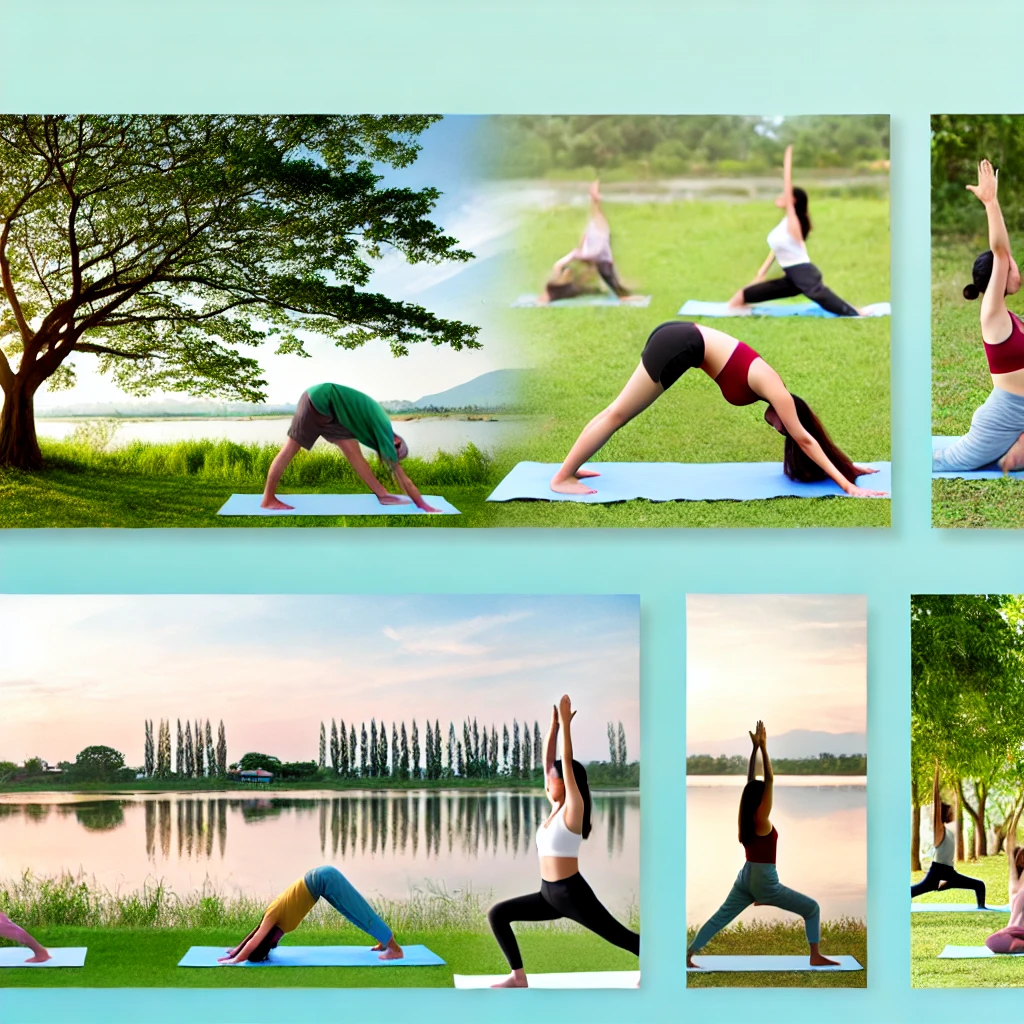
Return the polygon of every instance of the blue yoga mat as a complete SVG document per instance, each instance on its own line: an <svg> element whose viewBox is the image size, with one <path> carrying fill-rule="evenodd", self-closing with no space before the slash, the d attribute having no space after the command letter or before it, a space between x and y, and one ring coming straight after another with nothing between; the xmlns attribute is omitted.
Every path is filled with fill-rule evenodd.
<svg viewBox="0 0 1024 1024"><path fill-rule="evenodd" d="M615 295L608 293L601 294L585 295L543 303L539 301L537 295L524 295L519 297L511 304L511 308L563 308L600 307L604 306L646 308L650 305L651 295L630 296L627 300L621 300Z"/></svg>
<svg viewBox="0 0 1024 1024"><path fill-rule="evenodd" d="M990 905L980 909L975 904L961 903L948 903L934 902L932 903L911 903L911 912L934 912L983 913L1008 913L1010 909L1009 905Z"/></svg>
<svg viewBox="0 0 1024 1024"><path fill-rule="evenodd" d="M284 945L273 948L267 961L256 963L244 962L237 967L368 967L431 966L444 965L445 961L424 946L414 945L403 947L404 957L398 960L380 960L377 952L372 951L368 946L292 946ZM222 946L192 946L179 962L177 966L203 968L225 966L218 963L218 958L227 954Z"/></svg>
<svg viewBox="0 0 1024 1024"><path fill-rule="evenodd" d="M550 479L558 468L557 464L521 462L497 486L487 501L505 501L527 499L598 504L644 499L655 502L697 500L754 500L781 497L845 497L844 492L831 480L812 483L795 483L784 475L781 463L730 463L720 464L654 463L588 463L585 468L597 470L602 475L583 481L598 490L597 494L580 496L558 494L550 491ZM888 492L892 489L890 462L868 463L880 472L859 478L858 483L866 488Z"/></svg>
<svg viewBox="0 0 1024 1024"><path fill-rule="evenodd" d="M996 954L985 946L976 947L972 946L960 946L948 945L938 954L938 958L953 959L981 959L1015 957L1024 956L1022 953L1012 954Z"/></svg>
<svg viewBox="0 0 1024 1024"><path fill-rule="evenodd" d="M767 971L804 972L819 972L830 973L844 971L859 971L864 969L853 956L827 954L829 958L839 962L834 966L810 966L808 955L752 955L748 956L700 955L693 956L693 962L699 966L695 968L687 968L687 973L718 972L763 972Z"/></svg>
<svg viewBox="0 0 1024 1024"><path fill-rule="evenodd" d="M677 315L684 316L697 316L713 318L730 318L748 316L783 317L804 317L850 319L863 319L890 315L891 309L890 302L876 303L863 308L869 313L863 317L841 317L824 309L816 303L810 301L802 302L775 302L754 304L746 311L739 311L729 308L726 302L708 302L696 300L687 300L680 309Z"/></svg>
<svg viewBox="0 0 1024 1024"><path fill-rule="evenodd" d="M260 508L261 494L233 494L217 513L223 516L262 516L266 517L363 515L432 515L421 510L410 502L398 505L382 505L372 493L357 494L278 494L281 500L294 507L292 511L275 511ZM442 497L425 495L424 500L442 513L452 515L460 514L458 510Z"/></svg>
<svg viewBox="0 0 1024 1024"><path fill-rule="evenodd" d="M993 462L976 470L952 471L933 472L932 477L938 479L953 479L957 478L972 479L1001 479L1004 475L997 463ZM943 450L954 442L960 437L932 436L932 443L933 452ZM1006 475L1011 478L1024 480L1024 470L1019 470Z"/></svg>

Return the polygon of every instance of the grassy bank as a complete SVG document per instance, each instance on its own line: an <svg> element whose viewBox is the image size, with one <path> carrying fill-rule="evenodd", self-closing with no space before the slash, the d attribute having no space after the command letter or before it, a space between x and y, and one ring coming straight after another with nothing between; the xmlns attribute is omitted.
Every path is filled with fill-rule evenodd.
<svg viewBox="0 0 1024 1024"><path fill-rule="evenodd" d="M992 384L983 349L979 323L979 303L963 300L962 286L970 280L970 269L978 252L986 247L981 242L932 240L932 432L936 435L960 436L968 431L974 410L990 395ZM938 528L1019 528L1024 526L1024 485L1020 480L1007 479L987 480L932 480L932 523ZM1008 301L1019 315L1023 308L1018 297Z"/></svg>
<svg viewBox="0 0 1024 1024"><path fill-rule="evenodd" d="M982 946L989 935L1007 925L1009 917L1006 913L978 914L919 914L910 913L911 946L911 982L914 987L1003 987L1024 985L1020 960L1008 958L985 960L940 960L938 955L946 945ZM986 903L1004 905L1009 901L1006 857L999 855L956 864L958 872L986 882ZM974 894L966 890L952 890L920 896L916 902L974 904ZM912 884L924 877L923 871L911 875Z"/></svg>
<svg viewBox="0 0 1024 1024"><path fill-rule="evenodd" d="M821 948L824 955L853 955L865 969L859 972L814 973L810 972L710 973L704 976L690 971L686 976L687 987L752 987L863 988L867 986L867 930L864 922L851 919L822 922ZM707 955L807 955L808 947L802 923L758 922L741 922L722 931L701 952ZM695 937L697 928L687 929L687 943Z"/></svg>

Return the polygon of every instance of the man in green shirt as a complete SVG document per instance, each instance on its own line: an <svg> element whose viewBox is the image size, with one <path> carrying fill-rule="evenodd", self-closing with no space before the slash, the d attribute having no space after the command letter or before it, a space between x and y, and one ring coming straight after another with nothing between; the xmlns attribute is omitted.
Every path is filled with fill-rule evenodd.
<svg viewBox="0 0 1024 1024"><path fill-rule="evenodd" d="M399 464L409 454L405 441L396 434L384 409L369 396L355 389L326 382L310 388L301 397L289 428L287 440L270 467L261 507L272 510L292 510L290 506L276 497L276 490L282 475L301 447L310 450L319 437L337 445L357 474L384 505L403 504L409 499L390 493L377 479L362 453L360 443L377 452L382 460L388 464L397 482L417 507L426 512L440 512L427 503Z"/></svg>

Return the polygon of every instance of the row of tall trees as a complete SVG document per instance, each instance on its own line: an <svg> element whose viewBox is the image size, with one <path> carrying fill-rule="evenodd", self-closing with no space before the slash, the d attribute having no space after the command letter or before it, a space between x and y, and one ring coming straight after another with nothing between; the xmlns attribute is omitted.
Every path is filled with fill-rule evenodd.
<svg viewBox="0 0 1024 1024"><path fill-rule="evenodd" d="M144 773L147 778L167 778L174 776L181 778L224 777L228 767L226 737L223 719L218 724L216 743L214 739L212 722L208 720L185 721L184 730L180 717L176 723L176 741L172 760L171 728L169 719L160 719L155 734L153 721L148 719L144 723Z"/></svg>
<svg viewBox="0 0 1024 1024"><path fill-rule="evenodd" d="M939 768L944 800L955 809L958 859L973 859L1001 851L1007 822L1024 796L1024 598L1019 595L928 595L912 597L912 869L921 869L922 817L926 820L925 840L929 841L932 786L935 768Z"/></svg>

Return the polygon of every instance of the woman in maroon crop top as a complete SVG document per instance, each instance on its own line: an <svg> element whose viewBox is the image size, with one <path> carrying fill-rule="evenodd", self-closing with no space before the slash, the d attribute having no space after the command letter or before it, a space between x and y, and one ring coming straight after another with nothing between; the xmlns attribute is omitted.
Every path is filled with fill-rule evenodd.
<svg viewBox="0 0 1024 1024"><path fill-rule="evenodd" d="M853 463L833 442L807 403L789 392L778 373L748 345L716 329L683 321L672 321L659 325L649 336L638 367L617 398L585 427L550 484L552 491L581 496L597 492L582 481L600 474L581 468L619 429L654 402L690 368L699 368L717 383L726 402L739 407L761 401L769 403L763 419L785 437L783 470L794 481L809 482L830 478L849 495L859 497L884 497L885 493L858 487L856 478L876 471Z"/></svg>

